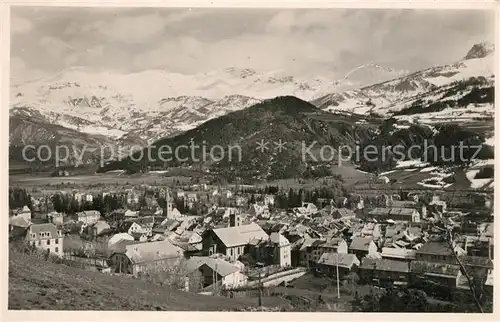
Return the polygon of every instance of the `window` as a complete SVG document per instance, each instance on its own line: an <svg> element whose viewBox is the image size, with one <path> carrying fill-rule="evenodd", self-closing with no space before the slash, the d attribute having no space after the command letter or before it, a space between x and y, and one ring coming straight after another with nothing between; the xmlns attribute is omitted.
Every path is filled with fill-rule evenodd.
<svg viewBox="0 0 500 322"><path fill-rule="evenodd" d="M55 252L58 253L59 251L58 247L55 247Z"/></svg>
<svg viewBox="0 0 500 322"><path fill-rule="evenodd" d="M59 240L57 237L55 240L55 244L59 244Z"/></svg>
<svg viewBox="0 0 500 322"><path fill-rule="evenodd" d="M50 245L50 239L47 240L47 245Z"/></svg>
<svg viewBox="0 0 500 322"><path fill-rule="evenodd" d="M231 248L230 251L230 255L233 256L233 248Z"/></svg>
<svg viewBox="0 0 500 322"><path fill-rule="evenodd" d="M38 244L38 246L41 246L41 241L39 239Z"/></svg>

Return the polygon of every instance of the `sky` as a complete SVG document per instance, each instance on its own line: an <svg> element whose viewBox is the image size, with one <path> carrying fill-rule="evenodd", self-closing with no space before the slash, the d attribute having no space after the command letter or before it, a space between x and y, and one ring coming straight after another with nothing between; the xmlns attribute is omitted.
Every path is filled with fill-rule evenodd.
<svg viewBox="0 0 500 322"><path fill-rule="evenodd" d="M283 70L295 76L325 76L331 73L342 73L362 64L374 63L400 70L411 71L460 60L474 44L484 41L494 42L494 13L479 10L406 10L370 9L288 9L142 8L78 8L48 7L12 7L11 12L11 77L24 79L54 74L68 67L79 66L96 72L127 73L156 69L186 74L193 74L231 67L256 69L261 72Z"/></svg>

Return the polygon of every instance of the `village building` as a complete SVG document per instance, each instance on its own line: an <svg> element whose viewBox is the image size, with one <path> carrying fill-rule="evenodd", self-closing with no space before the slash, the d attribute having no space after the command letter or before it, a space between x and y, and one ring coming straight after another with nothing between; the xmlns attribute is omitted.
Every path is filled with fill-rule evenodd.
<svg viewBox="0 0 500 322"><path fill-rule="evenodd" d="M88 210L90 211L85 211L79 212L75 215L77 215L77 221L89 225L91 225L95 223L99 220L101 215L99 211L93 210Z"/></svg>
<svg viewBox="0 0 500 322"><path fill-rule="evenodd" d="M412 208L375 208L368 213L368 216L375 219L379 222L390 220L397 221L415 222L416 223L420 222L420 213L416 209Z"/></svg>
<svg viewBox="0 0 500 322"><path fill-rule="evenodd" d="M133 211L129 209L127 209L124 214L124 218L135 218L139 216L139 211Z"/></svg>
<svg viewBox="0 0 500 322"><path fill-rule="evenodd" d="M127 240L132 241L135 239L130 234L126 233L118 233L114 235L108 240L108 247L110 247L119 242L122 240Z"/></svg>
<svg viewBox="0 0 500 322"><path fill-rule="evenodd" d="M278 265L281 267L290 267L292 263L291 262L291 243L281 234L277 232L272 232L268 240L262 239L254 239L250 240L249 245L249 252L256 261L264 263L268 265Z"/></svg>
<svg viewBox="0 0 500 322"><path fill-rule="evenodd" d="M378 259L364 258L359 268L359 275L361 280L368 283L382 284L387 283L400 286L405 286L409 284L410 280L410 266L409 262L387 259Z"/></svg>
<svg viewBox="0 0 500 322"><path fill-rule="evenodd" d="M355 272L359 266L360 262L358 258L353 254L331 253L323 253L319 259L316 264L316 269L320 272L332 277L337 277L337 270L338 272L338 278L341 278L351 272Z"/></svg>
<svg viewBox="0 0 500 322"><path fill-rule="evenodd" d="M27 228L29 227L30 223L26 221L23 217L19 216L20 217L14 216L16 217L10 217L9 220L9 239L16 239L20 237L24 237L26 233Z"/></svg>
<svg viewBox="0 0 500 322"><path fill-rule="evenodd" d="M377 246L373 240L373 238L368 237L362 238L364 237L356 237L352 238L351 243L349 246L349 252L354 254L360 259L368 255L372 256L376 256L378 250Z"/></svg>
<svg viewBox="0 0 500 322"><path fill-rule="evenodd" d="M338 208L334 210L333 210L331 214L334 219L352 219L356 217L356 213L353 211L347 208Z"/></svg>
<svg viewBox="0 0 500 322"><path fill-rule="evenodd" d="M447 204L445 201L441 200L439 196L435 195L434 194L431 201L429 204L430 206L434 206L436 208L442 213L446 212L447 210Z"/></svg>
<svg viewBox="0 0 500 322"><path fill-rule="evenodd" d="M26 232L25 241L30 245L36 248L50 253L59 256L63 256L63 238L62 231L57 229L55 225L51 223L45 223L43 224L34 224L30 225Z"/></svg>
<svg viewBox="0 0 500 322"><path fill-rule="evenodd" d="M127 194L126 201L128 205L138 204L139 202L139 195L136 193L132 191Z"/></svg>
<svg viewBox="0 0 500 322"><path fill-rule="evenodd" d="M250 215L255 216L259 218L269 219L270 218L270 214L269 207L266 205L262 205L255 203L251 205L250 204L249 213Z"/></svg>
<svg viewBox="0 0 500 322"><path fill-rule="evenodd" d="M202 277L203 288L215 285L217 287L227 290L238 288L247 285L248 278L242 271L241 267L232 263L228 262L220 258L204 257L194 256L187 260L188 273L192 273L196 271L200 273Z"/></svg>
<svg viewBox="0 0 500 322"><path fill-rule="evenodd" d="M172 269L178 266L183 257L183 250L166 240L163 241L131 244L125 246L123 252L116 252L111 255L110 259L112 271L116 273L132 274L132 275L136 276L141 273L145 273L165 270Z"/></svg>
<svg viewBox="0 0 500 322"><path fill-rule="evenodd" d="M127 233L132 236L133 233L140 232L142 233L143 232L143 228L137 223L133 221L124 221L118 228L119 232L126 233Z"/></svg>
<svg viewBox="0 0 500 322"><path fill-rule="evenodd" d="M261 227L254 223L246 225L234 226L209 230L204 237L203 248L208 255L219 253L226 255L229 258L235 260L245 253L247 246L251 240L267 240L269 237L265 231Z"/></svg>
<svg viewBox="0 0 500 322"><path fill-rule="evenodd" d="M146 242L148 239L148 235L146 233L142 232L132 232L131 235L133 237L134 241L142 242Z"/></svg>
<svg viewBox="0 0 500 322"><path fill-rule="evenodd" d="M155 222L155 217L153 216L148 216L144 217L140 217L138 218L129 219L126 221L134 222L141 227L141 229L134 231L144 233L148 236L152 236L152 232Z"/></svg>
<svg viewBox="0 0 500 322"><path fill-rule="evenodd" d="M451 249L449 245L445 242L438 242L432 241L424 244L416 251L416 260L421 261L432 263L440 263L457 264L457 261L455 255L461 255L466 254L464 250L458 247Z"/></svg>
<svg viewBox="0 0 500 322"><path fill-rule="evenodd" d="M12 217L20 217L24 218L25 221L29 223L30 222L32 221L32 213L29 207L27 206L25 206L20 209L14 211Z"/></svg>
<svg viewBox="0 0 500 322"><path fill-rule="evenodd" d="M106 221L100 220L93 225L92 226L92 235L96 237L103 235L110 232L110 226Z"/></svg>
<svg viewBox="0 0 500 322"><path fill-rule="evenodd" d="M86 201L88 203L92 203L93 201L93 195L89 194L86 194L84 197L84 201Z"/></svg>
<svg viewBox="0 0 500 322"><path fill-rule="evenodd" d="M59 213L54 211L47 214L47 218L50 223L52 223L57 226L60 226L64 224L64 217L63 213Z"/></svg>
<svg viewBox="0 0 500 322"><path fill-rule="evenodd" d="M382 258L387 259L408 262L415 259L416 257L416 250L412 249L399 248L389 247L383 247L382 250L381 254Z"/></svg>
<svg viewBox="0 0 500 322"><path fill-rule="evenodd" d="M449 264L415 260L410 262L410 268L412 281L412 285L418 286L421 285L432 284L452 289L456 288L459 282L459 278L460 266Z"/></svg>

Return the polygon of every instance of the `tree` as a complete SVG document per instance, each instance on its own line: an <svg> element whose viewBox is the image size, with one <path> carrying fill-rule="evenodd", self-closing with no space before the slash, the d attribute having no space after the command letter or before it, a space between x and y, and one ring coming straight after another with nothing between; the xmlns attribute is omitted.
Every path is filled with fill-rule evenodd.
<svg viewBox="0 0 500 322"><path fill-rule="evenodd" d="M172 262L159 262L153 267L147 267L141 275L142 278L162 286L167 286L176 289L180 289L184 290L188 288L190 292L197 292L202 288L204 283L202 274L197 270L190 272L187 266L187 260L183 258L174 263Z"/></svg>

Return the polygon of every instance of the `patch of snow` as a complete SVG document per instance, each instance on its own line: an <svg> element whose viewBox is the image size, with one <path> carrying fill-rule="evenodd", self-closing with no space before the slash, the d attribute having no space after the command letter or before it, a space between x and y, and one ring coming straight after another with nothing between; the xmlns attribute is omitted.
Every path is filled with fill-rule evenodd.
<svg viewBox="0 0 500 322"><path fill-rule="evenodd" d="M389 171L385 171L387 172L380 173L380 176L385 176L392 173L396 172L398 170L391 170Z"/></svg>
<svg viewBox="0 0 500 322"><path fill-rule="evenodd" d="M466 172L466 176L467 178L471 183L471 188L474 189L478 189L483 187L489 184L494 179L489 178L481 179L475 179L475 177L479 172L481 170L470 170Z"/></svg>
<svg viewBox="0 0 500 322"><path fill-rule="evenodd" d="M490 137L485 140L485 144L492 146L494 146L495 137L493 136L494 137Z"/></svg>
<svg viewBox="0 0 500 322"><path fill-rule="evenodd" d="M422 169L421 168L420 172L430 172L438 168L436 167L427 167Z"/></svg>
<svg viewBox="0 0 500 322"><path fill-rule="evenodd" d="M405 161L398 161L396 167L394 168L401 168L418 167L424 167L428 165L429 164L428 162L424 162L420 160L409 160Z"/></svg>

